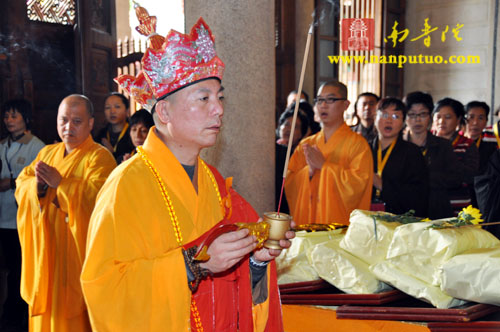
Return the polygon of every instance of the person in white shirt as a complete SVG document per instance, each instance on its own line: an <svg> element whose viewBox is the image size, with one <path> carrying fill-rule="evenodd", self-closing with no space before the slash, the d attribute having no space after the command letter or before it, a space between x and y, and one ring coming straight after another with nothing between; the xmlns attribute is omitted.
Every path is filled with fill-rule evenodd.
<svg viewBox="0 0 500 332"><path fill-rule="evenodd" d="M17 204L14 196L17 176L25 166L29 165L35 158L40 150L45 144L38 138L29 132L31 120L31 105L28 101L21 99L5 101L1 109L1 114L5 128L9 134L6 138L0 141L0 159L1 163L0 172L0 252L3 252L4 270L8 270L7 285L8 289L7 296L0 325L0 330L16 327L22 327L27 325L27 306L20 295L21 254L16 220L17 212Z"/></svg>

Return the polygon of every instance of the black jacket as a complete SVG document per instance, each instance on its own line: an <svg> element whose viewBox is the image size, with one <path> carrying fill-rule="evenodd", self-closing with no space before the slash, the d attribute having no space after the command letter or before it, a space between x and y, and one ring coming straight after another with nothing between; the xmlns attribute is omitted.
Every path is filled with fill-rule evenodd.
<svg viewBox="0 0 500 332"><path fill-rule="evenodd" d="M385 211L397 214L402 214L411 210L415 210L415 215L422 217L427 217L428 211L428 196L429 192L428 171L424 158L418 147L414 144L403 140L401 136L396 139L398 140L382 172L382 190L380 199L385 203ZM374 165L374 172L377 173L377 159L378 137L371 142ZM386 149L381 153L384 157L388 149ZM373 192L375 196L376 189L374 188Z"/></svg>
<svg viewBox="0 0 500 332"><path fill-rule="evenodd" d="M457 157L449 140L435 136L428 132L425 146L422 149L426 152L424 158L428 167L429 175L429 193L428 216L432 219L438 219L454 216L452 207L450 201L449 190L461 186L463 175Z"/></svg>
<svg viewBox="0 0 500 332"><path fill-rule="evenodd" d="M475 177L475 189L478 203L480 210L483 215L484 222L496 222L500 221L500 150L497 150L491 157L487 166L486 172L482 175ZM491 225L485 227L498 238L500 238L500 225Z"/></svg>
<svg viewBox="0 0 500 332"><path fill-rule="evenodd" d="M111 140L110 142L113 147L116 143L116 148L113 155L118 165L123 161L123 156L127 153L131 153L135 148L131 140L130 135L130 126L126 131L123 137L117 142L119 135L119 133L115 134L112 134L111 127L110 123L108 125L100 130L94 139L97 143L102 144L101 142L103 138L107 138L107 134L109 131Z"/></svg>

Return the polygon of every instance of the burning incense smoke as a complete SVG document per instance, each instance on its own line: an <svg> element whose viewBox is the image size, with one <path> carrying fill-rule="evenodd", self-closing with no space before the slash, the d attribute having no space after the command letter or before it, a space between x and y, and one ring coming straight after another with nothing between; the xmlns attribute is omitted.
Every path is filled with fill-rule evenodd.
<svg viewBox="0 0 500 332"><path fill-rule="evenodd" d="M324 22L326 18L330 18L330 22L339 12L340 4L340 0L320 0L318 6L314 10L311 15L312 19L312 25L316 27Z"/></svg>

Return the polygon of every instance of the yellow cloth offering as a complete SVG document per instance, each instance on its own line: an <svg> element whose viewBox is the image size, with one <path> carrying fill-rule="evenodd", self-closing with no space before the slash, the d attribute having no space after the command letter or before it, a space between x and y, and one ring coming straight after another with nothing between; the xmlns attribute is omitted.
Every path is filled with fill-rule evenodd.
<svg viewBox="0 0 500 332"><path fill-rule="evenodd" d="M439 286L434 286L413 276L410 271L400 269L396 266L387 261L383 261L371 266L370 268L373 273L381 280L416 298L432 304L436 307L442 309L450 308L464 304L466 302L452 297L441 290Z"/></svg>
<svg viewBox="0 0 500 332"><path fill-rule="evenodd" d="M378 220L376 216L380 214L385 215L394 215L386 212L376 212L360 210L354 210L351 214L349 227L344 238L340 243L340 247L346 251L362 260L368 264L373 264L381 261L386 258L386 254L393 237L395 229L402 224L398 222L389 222Z"/></svg>
<svg viewBox="0 0 500 332"><path fill-rule="evenodd" d="M500 306L500 246L495 248L479 249L473 249L465 252L452 258L442 265L441 273L441 289L452 296L471 301L482 303L487 303Z"/></svg>
<svg viewBox="0 0 500 332"><path fill-rule="evenodd" d="M282 284L306 281L311 281L320 279L317 273L309 261L307 253L309 249L312 249L316 244L320 243L341 237L342 229L337 230L316 232L311 232L301 231L296 233L296 238L293 239L291 247L283 251L280 256L276 258L278 277L278 283Z"/></svg>
<svg viewBox="0 0 500 332"><path fill-rule="evenodd" d="M448 308L460 305L465 302L452 296L462 297L459 290L455 293L444 292L440 287L441 283L441 268L453 257L471 249L488 248L500 245L500 241L490 233L480 228L472 227L438 229L430 228L431 222L419 222L398 226L394 233L392 241L387 251L386 260L376 264L370 268L379 279L388 283L410 295L428 302L439 308Z"/></svg>
<svg viewBox="0 0 500 332"><path fill-rule="evenodd" d="M472 227L441 229L435 229L429 228L430 223L426 222L400 225L395 232L391 243L387 253L386 259L403 271L405 271L425 282L435 286L439 286L441 282L440 274L439 270L443 264L453 257L466 251L471 249L490 248L500 245L500 240L487 231L480 228Z"/></svg>
<svg viewBox="0 0 500 332"><path fill-rule="evenodd" d="M341 290L349 294L366 294L377 293L393 289L389 286L381 281L369 270L369 265L363 261L340 248L339 243L344 236L339 236L326 242L320 243L307 251L307 255L314 269L320 277Z"/></svg>

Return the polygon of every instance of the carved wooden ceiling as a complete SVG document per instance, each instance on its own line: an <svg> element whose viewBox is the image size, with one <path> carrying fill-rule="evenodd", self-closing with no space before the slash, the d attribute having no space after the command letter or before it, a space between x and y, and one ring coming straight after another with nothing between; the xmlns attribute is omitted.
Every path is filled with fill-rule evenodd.
<svg viewBox="0 0 500 332"><path fill-rule="evenodd" d="M75 21L75 0L27 0L27 15L30 20L67 25L73 25Z"/></svg>

